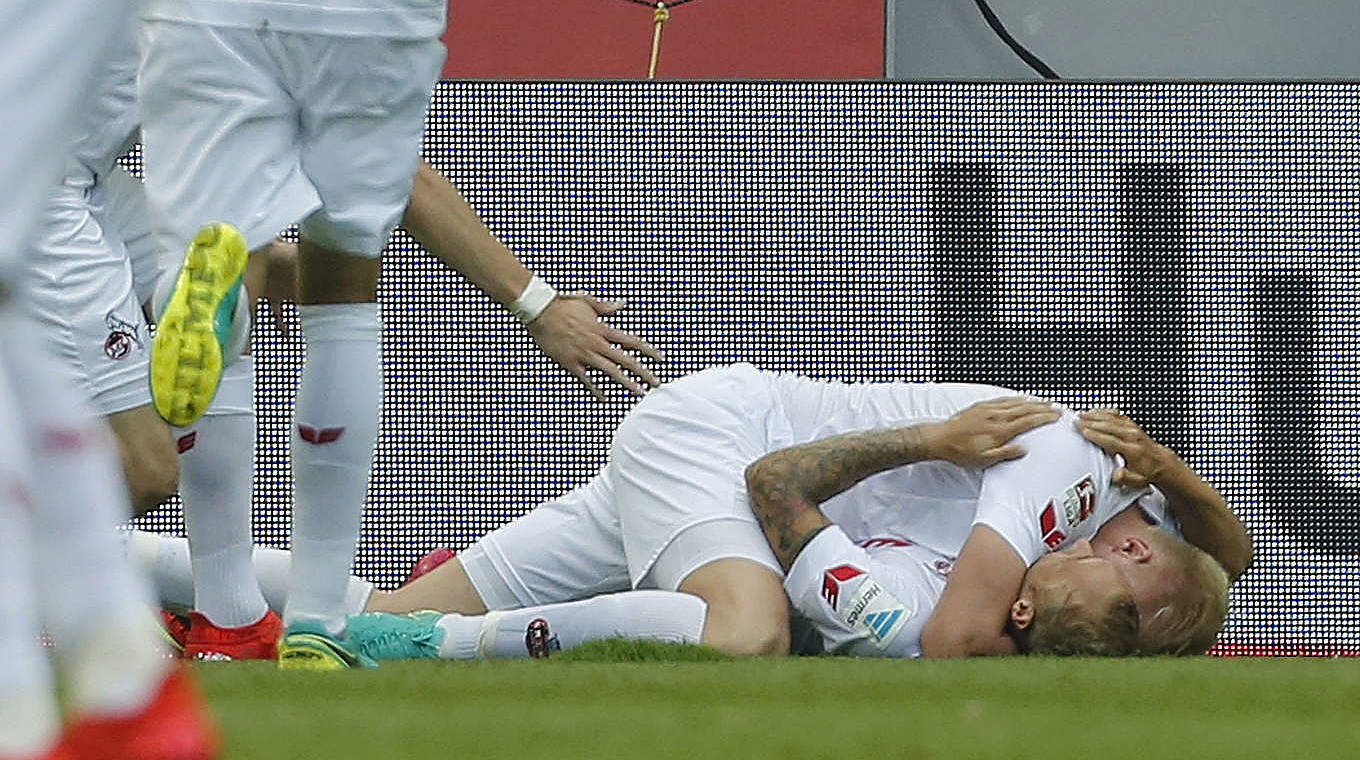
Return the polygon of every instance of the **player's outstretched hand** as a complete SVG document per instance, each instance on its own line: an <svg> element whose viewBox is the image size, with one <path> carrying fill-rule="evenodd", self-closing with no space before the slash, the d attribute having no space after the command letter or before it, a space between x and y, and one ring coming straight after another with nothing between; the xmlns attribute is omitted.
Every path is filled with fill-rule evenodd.
<svg viewBox="0 0 1360 760"><path fill-rule="evenodd" d="M528 327L529 332L543 352L574 376L599 400L604 400L604 394L591 379L587 372L590 367L597 369L634 394L645 394L643 384L654 387L659 384L658 378L629 351L664 361L662 353L642 339L628 332L612 328L600 318L616 313L625 305L623 301L602 301L585 292L561 293Z"/></svg>
<svg viewBox="0 0 1360 760"><path fill-rule="evenodd" d="M1135 422L1115 408L1099 408L1079 413L1077 428L1084 437L1112 456L1120 455L1126 463L1112 474L1112 481L1117 484L1133 488L1142 488L1157 481L1177 457L1172 451L1154 440Z"/></svg>
<svg viewBox="0 0 1360 760"><path fill-rule="evenodd" d="M1000 462L1019 458L1026 454L1025 448L1011 441L1018 435L1058 420L1061 414L1051 403L1030 398L1016 396L994 399L974 404L934 427L931 445L934 458L942 459L963 467L986 468Z"/></svg>
<svg viewBox="0 0 1360 760"><path fill-rule="evenodd" d="M245 287L254 301L268 303L278 331L285 336L291 335L291 325L282 307L283 302L296 302L298 289L298 270L297 245L276 237L267 245L251 255L244 278Z"/></svg>

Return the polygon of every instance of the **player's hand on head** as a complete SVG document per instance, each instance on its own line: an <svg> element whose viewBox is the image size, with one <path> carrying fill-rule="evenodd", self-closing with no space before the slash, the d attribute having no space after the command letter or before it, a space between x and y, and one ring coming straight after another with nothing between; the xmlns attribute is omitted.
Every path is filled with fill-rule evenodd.
<svg viewBox="0 0 1360 760"><path fill-rule="evenodd" d="M1113 483L1134 488L1141 488L1158 479L1166 469L1169 457L1175 456L1170 450L1155 441L1135 422L1117 409L1109 408L1100 408L1080 412L1077 422L1077 429L1084 437L1112 456L1117 455L1124 459L1124 465L1116 469L1112 476Z"/></svg>
<svg viewBox="0 0 1360 760"><path fill-rule="evenodd" d="M638 353L656 360L664 360L663 354L644 340L628 332L613 328L601 319L619 311L625 304L621 301L603 301L587 293L560 293L536 319L528 325L529 332L543 352L574 376L600 401L605 395L589 376L588 370L593 367L636 395L644 394L647 386L653 387L659 384L657 377L639 360Z"/></svg>
<svg viewBox="0 0 1360 760"><path fill-rule="evenodd" d="M998 463L1024 456L1026 452L1022 446L1012 442L1015 437L1041 426L1057 421L1060 416L1059 410L1051 403L1026 397L1015 396L989 400L972 405L932 428L930 437L934 458L946 460L963 467L986 468Z"/></svg>

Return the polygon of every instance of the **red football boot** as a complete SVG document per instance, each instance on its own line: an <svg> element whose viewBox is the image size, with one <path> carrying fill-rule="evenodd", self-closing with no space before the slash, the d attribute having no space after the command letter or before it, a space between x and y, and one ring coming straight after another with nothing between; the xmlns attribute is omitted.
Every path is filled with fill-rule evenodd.
<svg viewBox="0 0 1360 760"><path fill-rule="evenodd" d="M456 553L450 548L437 548L424 555L415 563L403 584L408 584L432 571L455 557Z"/></svg>
<svg viewBox="0 0 1360 760"><path fill-rule="evenodd" d="M64 738L45 754L20 757L16 756L0 755L0 760L82 760L75 755L68 742Z"/></svg>
<svg viewBox="0 0 1360 760"><path fill-rule="evenodd" d="M162 608L158 616L159 629L165 642L173 651L175 657L182 657L187 642L190 629L190 622L188 618L178 615Z"/></svg>
<svg viewBox="0 0 1360 760"><path fill-rule="evenodd" d="M63 742L71 752L70 757L80 760L213 760L217 757L218 737L203 700L188 671L176 665L164 680L148 705L139 712L129 716L112 717L86 716L77 720L68 727Z"/></svg>
<svg viewBox="0 0 1360 760"><path fill-rule="evenodd" d="M239 628L222 628L215 625L199 612L190 613L189 633L184 649L184 658L207 661L257 660L277 660L277 643L283 632L283 624L278 615L271 610L259 622Z"/></svg>

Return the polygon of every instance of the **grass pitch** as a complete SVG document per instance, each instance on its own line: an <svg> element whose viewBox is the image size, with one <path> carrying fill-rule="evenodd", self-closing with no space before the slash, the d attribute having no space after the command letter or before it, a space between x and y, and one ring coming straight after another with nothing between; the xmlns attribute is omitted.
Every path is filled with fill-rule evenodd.
<svg viewBox="0 0 1360 760"><path fill-rule="evenodd" d="M957 661L880 661L817 657L735 661L704 649L617 645L611 642L539 661L386 663L377 671L324 674L279 673L271 664L199 664L202 683L224 731L227 759L442 760L450 758L873 758L1137 758L1360 758L1360 660L1212 658L1127 660L1018 658Z"/></svg>

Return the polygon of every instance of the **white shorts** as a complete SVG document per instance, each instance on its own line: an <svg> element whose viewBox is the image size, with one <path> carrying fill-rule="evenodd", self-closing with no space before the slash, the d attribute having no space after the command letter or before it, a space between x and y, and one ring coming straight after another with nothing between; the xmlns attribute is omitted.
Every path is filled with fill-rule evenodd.
<svg viewBox="0 0 1360 760"><path fill-rule="evenodd" d="M544 504L483 537L457 556L488 609L511 609L569 601L628 589L630 585L616 510L603 478L597 476L590 483Z"/></svg>
<svg viewBox="0 0 1360 760"><path fill-rule="evenodd" d="M119 170L106 182L87 188L59 184L50 194L43 216L39 242L32 256L30 296L34 317L50 335L58 358L66 365L100 414L109 415L151 403L148 380L149 334L134 281L128 240L142 262L154 259L139 182Z"/></svg>
<svg viewBox="0 0 1360 760"><path fill-rule="evenodd" d="M628 415L615 435L610 461L589 484L538 508L482 538L459 556L474 586L490 610L547 604L632 588L676 589L694 570L719 559L740 558L756 562L784 575L747 503L744 467L781 442L786 426L762 380L748 364L693 374L650 392Z"/></svg>
<svg viewBox="0 0 1360 760"><path fill-rule="evenodd" d="M432 86L443 62L444 48L438 39L408 40L325 36L152 20L143 24L139 95L143 118L144 162L159 248L176 263L199 228L214 221L228 221L240 229L252 251L292 224L300 223L302 235L327 248L376 259L409 201Z"/></svg>
<svg viewBox="0 0 1360 760"><path fill-rule="evenodd" d="M149 303L157 283L159 259L151 223L151 216L144 183L119 167L99 178L94 196L101 201L103 208L102 217L121 243L131 269L133 290L139 304Z"/></svg>
<svg viewBox="0 0 1360 760"><path fill-rule="evenodd" d="M0 152L0 184L5 196L0 212L0 284L18 279L35 236L46 193L59 178L64 158L68 156L77 106L86 97L94 73L109 49L109 39L126 27L118 22L133 12L134 3L129 0L94 2L87 0L49 0L39 3L22 0L0 0L0 16L6 21L0 28L0 48L5 51L4 75L0 77L0 124L4 125L7 149Z"/></svg>
<svg viewBox="0 0 1360 760"><path fill-rule="evenodd" d="M765 565L782 578L782 572L750 508L744 477L746 467L764 454L788 444L788 424L766 379L750 365L741 364L705 370L679 379L650 392L627 415L614 436L606 471L617 507L630 576L634 586L675 590L690 573L706 564L723 558L743 558Z"/></svg>

